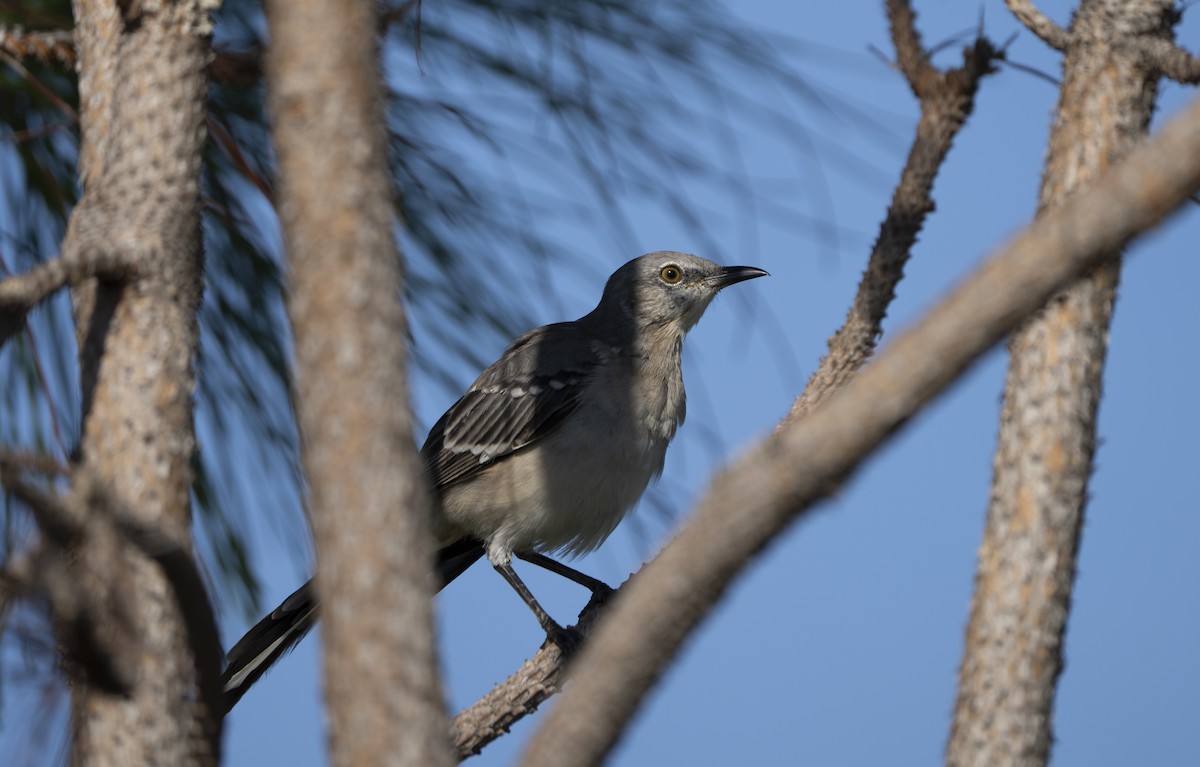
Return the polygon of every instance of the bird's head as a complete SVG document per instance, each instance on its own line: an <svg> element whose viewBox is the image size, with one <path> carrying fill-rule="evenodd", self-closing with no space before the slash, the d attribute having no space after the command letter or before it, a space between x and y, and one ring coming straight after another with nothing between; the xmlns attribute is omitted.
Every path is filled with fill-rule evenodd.
<svg viewBox="0 0 1200 767"><path fill-rule="evenodd" d="M766 271L754 267L740 266L725 267L695 255L670 251L659 251L633 259L618 269L608 280L600 303L592 315L612 326L620 325L639 334L656 327L685 333L694 326L718 292L729 285L767 275Z"/></svg>

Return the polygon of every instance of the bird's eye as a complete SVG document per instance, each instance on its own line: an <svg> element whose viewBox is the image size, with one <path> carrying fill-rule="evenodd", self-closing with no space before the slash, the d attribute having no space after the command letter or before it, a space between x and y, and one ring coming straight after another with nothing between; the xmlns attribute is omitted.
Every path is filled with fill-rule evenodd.
<svg viewBox="0 0 1200 767"><path fill-rule="evenodd" d="M676 265L670 264L663 267L660 271L660 277L665 283L673 285L679 283L683 277L682 270Z"/></svg>

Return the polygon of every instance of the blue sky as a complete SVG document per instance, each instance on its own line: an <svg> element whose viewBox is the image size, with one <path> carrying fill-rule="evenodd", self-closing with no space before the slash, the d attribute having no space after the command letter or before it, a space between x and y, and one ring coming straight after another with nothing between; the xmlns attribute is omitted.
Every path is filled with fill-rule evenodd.
<svg viewBox="0 0 1200 767"><path fill-rule="evenodd" d="M611 761L615 764L930 764L942 759L987 496L1005 359L997 350L897 436L821 511L783 536L741 578L658 687ZM1194 331L1200 226L1193 208L1133 248L1122 277L1100 418L1100 441L1056 713L1055 765L1200 764L1200 744L1194 736L1200 669L1196 599L1200 522L1194 484L1200 414L1193 397L1200 374ZM836 242L807 227L748 220L718 197L698 201L716 212L708 223L731 261L764 267L773 277L737 287L714 303L685 346L690 416L668 458L663 495L682 517L716 465L770 431L802 386L844 315L902 162L917 107L901 77L868 51L870 46L890 51L881 2L791 3L761 1L730 4L747 22L851 54L835 56L800 49L795 64L822 86L874 109L894 136L883 141L817 121L813 141L856 156L875 171L854 175L832 161L822 171L795 161L795 149L731 119L740 135L756 137L741 148L748 175L767 194L780 189L782 203L836 226ZM1055 87L1008 68L987 81L934 192L938 208L921 237L889 318L884 343L1028 220L1034 208ZM542 641L537 624L504 582L481 564L450 586L437 601L450 707L466 706L517 667ZM242 701L228 722L228 764L325 765L316 640L313 636ZM703 240L661 211L632 198L625 203L638 240L622 251L594 228L546 221L563 240L575 243L596 274L555 273L556 298L533 308L541 322L569 319L587 312L598 298L603 274L643 251L674 249L706 254ZM599 551L576 564L615 585L661 544L674 525L643 509ZM999 0L969 3L917 2L920 30L929 44L976 27L982 9L990 37L1004 41L1017 29ZM271 604L289 593L305 575L282 541L266 527L257 538ZM526 569L531 587L560 621L570 623L587 597L582 590ZM1023 32L1010 47L1011 59L1056 75L1060 66L1040 42ZM475 765L509 764L515 760L537 717L486 749ZM454 397L431 385L419 385L413 396L422 422L430 424ZM1188 89L1166 85L1160 113L1169 114L1188 98ZM1042 6L1064 24L1070 3L1049 1ZM1200 49L1195 12L1180 37ZM242 618L228 614L222 623L229 640L236 637ZM579 181L565 177L559 194L579 194ZM702 423L719 432L719 446L703 439ZM943 66L958 58L954 45L936 58Z"/></svg>

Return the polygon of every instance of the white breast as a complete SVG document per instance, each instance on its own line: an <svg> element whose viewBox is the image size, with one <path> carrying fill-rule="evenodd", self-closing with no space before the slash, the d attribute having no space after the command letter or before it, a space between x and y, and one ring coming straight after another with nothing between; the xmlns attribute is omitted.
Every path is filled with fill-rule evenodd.
<svg viewBox="0 0 1200 767"><path fill-rule="evenodd" d="M506 562L514 551L534 550L572 555L590 551L602 543L642 495L651 480L661 472L667 446L682 415L683 397L682 378L655 376L656 386L628 385L640 371L636 360L626 360L603 367L589 387L600 387L603 396L584 396L584 404L556 431L539 442L499 461L472 481L447 489L443 499L444 514L456 527L486 541L491 562Z"/></svg>

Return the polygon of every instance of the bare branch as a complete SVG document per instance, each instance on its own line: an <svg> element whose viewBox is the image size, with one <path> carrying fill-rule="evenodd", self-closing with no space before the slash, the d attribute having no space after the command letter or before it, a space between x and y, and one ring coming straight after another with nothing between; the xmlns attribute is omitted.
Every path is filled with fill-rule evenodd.
<svg viewBox="0 0 1200 767"><path fill-rule="evenodd" d="M1056 50L1064 51L1070 43L1071 33L1060 26L1044 14L1033 4L1032 0L1005 0L1006 4L1015 17L1034 34Z"/></svg>
<svg viewBox="0 0 1200 767"><path fill-rule="evenodd" d="M20 59L34 59L44 63L59 64L72 68L76 62L71 31L28 31L19 27L11 28L0 26L0 50Z"/></svg>
<svg viewBox="0 0 1200 767"><path fill-rule="evenodd" d="M781 426L806 413L849 380L869 358L882 331L882 324L918 232L934 206L930 198L931 187L959 129L972 111L980 79L993 71L992 63L999 54L986 39L981 38L963 51L964 65L944 73L930 66L923 50L897 56L921 59L920 88L922 115L908 160L846 321L830 341L829 350ZM556 692L561 672L560 657L544 648L501 685L455 718L453 733L461 758L475 753ZM586 634L600 610L591 603L580 613L578 627ZM897 39L897 47L920 43L912 34L904 43ZM899 16L911 31L912 16Z"/></svg>
<svg viewBox="0 0 1200 767"><path fill-rule="evenodd" d="M958 132L974 108L974 99L981 78L992 72L998 51L983 37L964 50L963 66L943 73L930 66L924 52L898 53L901 45L916 44L915 35L897 33L898 28L911 27L911 14L895 13L893 27L899 59L922 59L920 79L922 86L913 88L921 100L921 115L915 139L846 321L829 342L829 350L780 427L803 415L846 383L862 366L873 353L882 331L882 324L918 234L934 205L930 195L936 175L947 155ZM890 1L889 10L903 4Z"/></svg>
<svg viewBox="0 0 1200 767"><path fill-rule="evenodd" d="M35 267L27 272L0 280L0 348L13 335L23 327L25 317L31 309L64 287L77 285L92 277L104 277L108 279L126 279L132 274L116 253L103 254L97 253L93 258L59 258L48 261Z"/></svg>
<svg viewBox="0 0 1200 767"><path fill-rule="evenodd" d="M223 711L220 677L222 650L216 621L203 579L182 536L153 528L122 507L114 495L103 490L83 468L74 472L74 492L68 500L33 486L15 474L18 468L33 468L41 471L63 473L65 467L44 456L0 451L0 483L30 510L50 547L40 546L38 550L46 552L37 568L27 564L6 575L15 578L22 574L36 573L34 581L47 596L59 625L72 626L65 633L74 637L73 652L87 659L89 679L110 678L118 680L109 684L126 694L132 682L113 670L133 665L110 662L111 650L84 649L85 645L100 647L113 644L96 639L98 622L87 607L91 603L77 577L69 577L61 553L90 545L89 538L102 534L97 526L110 524L123 540L135 546L160 566L173 591L185 621L202 697L213 713ZM95 663L101 664L102 673L96 674Z"/></svg>
<svg viewBox="0 0 1200 767"><path fill-rule="evenodd" d="M748 562L774 537L846 477L876 448L985 352L1063 286L1101 264L1130 239L1161 221L1200 187L1200 105L1199 101L1090 189L1078 193L1047 214L986 263L827 402L750 451L717 477L680 534L622 592L579 657L572 683L557 706L548 712L521 763L528 765L594 765L603 759L679 648Z"/></svg>
<svg viewBox="0 0 1200 767"><path fill-rule="evenodd" d="M44 98L51 103L60 111L73 120L78 120L78 114L75 109L25 67L23 63L0 47L0 57L40 94Z"/></svg>
<svg viewBox="0 0 1200 767"><path fill-rule="evenodd" d="M515 672L486 695L456 716L451 723L451 738L460 760L480 753L485 746L508 732L513 724L536 711L541 704L560 691L565 675L566 660L560 648L548 642Z"/></svg>
<svg viewBox="0 0 1200 767"><path fill-rule="evenodd" d="M562 649L553 643L547 642L514 673L469 707L460 712L451 722L451 737L460 760L480 753L484 747L507 732L517 721L535 712L541 704L560 691L570 669L568 665L573 656L564 655ZM578 638L580 645L586 641L601 614L612 599L611 595L603 600L593 597L581 612L576 625L567 629L568 633Z"/></svg>
<svg viewBox="0 0 1200 767"><path fill-rule="evenodd" d="M22 275L10 277L0 280L0 347L24 327L25 318L29 310L69 283L69 270L60 258L45 263Z"/></svg>
<svg viewBox="0 0 1200 767"><path fill-rule="evenodd" d="M1195 56L1168 39L1157 37L1144 37L1137 39L1144 65L1179 83L1188 84L1200 83L1200 57Z"/></svg>
<svg viewBox="0 0 1200 767"><path fill-rule="evenodd" d="M88 684L110 695L126 698L133 693L137 677L137 643L132 640L134 632L124 610L110 610L111 600L98 601L81 584L78 570L57 547L44 547L36 565L36 585L48 603L65 664L83 674ZM122 594L108 594L119 599Z"/></svg>
<svg viewBox="0 0 1200 767"><path fill-rule="evenodd" d="M60 497L36 487L19 477L10 465L0 464L0 483L31 512L49 545L37 547L37 556L27 560L26 582L46 598L66 658L85 674L90 683L112 694L127 696L133 687L136 663L133 657L136 645L127 641L128 631L113 628L121 622L118 616L104 614L102 606L108 601L92 599L83 582L67 563L67 552L77 549L84 537L85 516Z"/></svg>
<svg viewBox="0 0 1200 767"><path fill-rule="evenodd" d="M72 545L82 536L84 516L57 495L38 488L18 476L15 462L0 460L0 483L27 507L44 534L61 549Z"/></svg>

